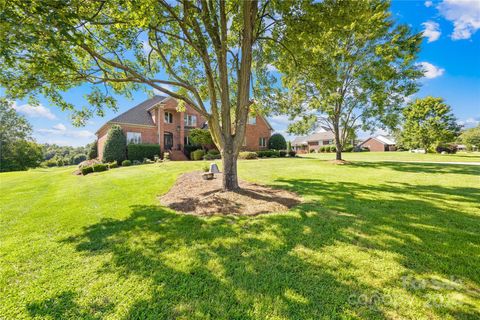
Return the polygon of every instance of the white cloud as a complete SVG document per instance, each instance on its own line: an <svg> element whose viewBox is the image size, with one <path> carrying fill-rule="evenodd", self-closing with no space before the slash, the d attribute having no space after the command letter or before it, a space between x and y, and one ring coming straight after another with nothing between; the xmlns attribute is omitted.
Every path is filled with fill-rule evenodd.
<svg viewBox="0 0 480 320"><path fill-rule="evenodd" d="M433 4L433 2L431 1L425 1L424 5L427 7L431 7Z"/></svg>
<svg viewBox="0 0 480 320"><path fill-rule="evenodd" d="M445 70L446 69L440 68L428 62L420 62L419 65L421 65L421 66L424 71L424 77L431 79L438 77L444 74Z"/></svg>
<svg viewBox="0 0 480 320"><path fill-rule="evenodd" d="M480 0L445 0L437 6L440 14L448 20L453 22L454 28L451 38L454 40L469 39L480 27Z"/></svg>
<svg viewBox="0 0 480 320"><path fill-rule="evenodd" d="M12 107L18 112L32 118L46 118L52 120L56 119L56 116L47 108L42 105L35 106L28 104L21 105L17 105L15 102Z"/></svg>
<svg viewBox="0 0 480 320"><path fill-rule="evenodd" d="M480 117L474 118L475 117L470 117L464 120L461 120L457 121L459 125L461 125L465 128L472 128L478 126L480 123Z"/></svg>
<svg viewBox="0 0 480 320"><path fill-rule="evenodd" d="M39 133L44 135L51 136L59 136L73 138L92 138L96 136L93 132L86 130L78 130L68 129L64 124L60 123L59 123L50 128L42 128L37 130Z"/></svg>
<svg viewBox="0 0 480 320"><path fill-rule="evenodd" d="M423 32L423 36L427 38L428 38L428 43L438 40L441 34L439 26L439 24L435 22L431 21L428 21L421 24L425 27L425 28Z"/></svg>
<svg viewBox="0 0 480 320"><path fill-rule="evenodd" d="M58 124L53 126L53 128L61 131L66 131L67 127L66 129L66 126L61 123Z"/></svg>

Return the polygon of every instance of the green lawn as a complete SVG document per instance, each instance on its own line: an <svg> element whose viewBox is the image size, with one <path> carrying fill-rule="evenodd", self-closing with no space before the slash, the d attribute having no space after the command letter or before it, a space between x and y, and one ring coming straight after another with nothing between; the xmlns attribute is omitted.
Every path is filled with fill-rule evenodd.
<svg viewBox="0 0 480 320"><path fill-rule="evenodd" d="M363 152L343 153L343 159L350 161L412 161L435 162L476 162L480 163L480 152L461 152L451 155L444 155L431 153L425 154L418 154L407 152ZM306 157L320 159L334 159L335 155L332 153L314 153L310 154L300 155Z"/></svg>
<svg viewBox="0 0 480 320"><path fill-rule="evenodd" d="M253 217L228 216L204 218L178 214L159 206L156 197L168 190L179 173L203 167L201 162L176 162L120 168L83 177L70 174L73 168L41 169L0 175L0 319L284 319L479 319L480 309L480 166L376 162L373 153L351 165L337 166L321 159L307 158L240 161L239 170L241 178L296 191L304 198L304 203L289 212ZM345 155L348 161L357 155Z"/></svg>

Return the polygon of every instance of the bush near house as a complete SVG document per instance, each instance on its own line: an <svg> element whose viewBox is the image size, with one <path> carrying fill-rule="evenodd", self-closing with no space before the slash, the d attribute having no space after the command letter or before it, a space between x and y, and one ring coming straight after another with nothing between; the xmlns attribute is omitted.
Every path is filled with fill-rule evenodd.
<svg viewBox="0 0 480 320"><path fill-rule="evenodd" d="M133 163L129 160L125 160L121 162L121 165L124 166L131 166L132 164Z"/></svg>
<svg viewBox="0 0 480 320"><path fill-rule="evenodd" d="M295 157L296 155L296 151L292 150L291 149L288 153L289 157Z"/></svg>
<svg viewBox="0 0 480 320"><path fill-rule="evenodd" d="M108 166L109 169L117 168L118 167L118 163L116 162L111 162L113 163L109 163Z"/></svg>
<svg viewBox="0 0 480 320"><path fill-rule="evenodd" d="M221 159L221 155L219 151L217 150L209 150L205 156L204 155L204 160L210 160Z"/></svg>
<svg viewBox="0 0 480 320"><path fill-rule="evenodd" d="M240 152L238 158L241 159L245 160L252 159L257 159L258 156L256 152L249 152L245 151L247 152Z"/></svg>
<svg viewBox="0 0 480 320"><path fill-rule="evenodd" d="M121 162L126 159L126 137L122 130L120 126L116 125L113 125L108 132L107 139L104 146L103 161L106 162L111 162L116 161L120 163Z"/></svg>
<svg viewBox="0 0 480 320"><path fill-rule="evenodd" d="M287 148L287 144L285 139L282 134L277 133L275 134L274 134L269 138L268 145L269 149L278 150L284 150Z"/></svg>
<svg viewBox="0 0 480 320"><path fill-rule="evenodd" d="M152 160L157 156L161 154L160 146L157 144L129 144L127 147L127 158L132 161L135 160L142 161L146 158Z"/></svg>
<svg viewBox="0 0 480 320"><path fill-rule="evenodd" d="M96 164L92 166L94 172L102 172L108 170L108 165L106 164Z"/></svg>
<svg viewBox="0 0 480 320"><path fill-rule="evenodd" d="M286 157L287 153L287 151L281 150L279 152L279 156L282 157Z"/></svg>
<svg viewBox="0 0 480 320"><path fill-rule="evenodd" d="M184 148L184 153L187 157L191 159L191 153L196 150L202 149L203 148L199 145L185 145Z"/></svg>
<svg viewBox="0 0 480 320"><path fill-rule="evenodd" d="M86 175L93 172L93 168L92 166L88 166L86 167L82 167L81 170L82 175Z"/></svg>
<svg viewBox="0 0 480 320"><path fill-rule="evenodd" d="M205 154L205 152L203 150L199 149L200 150L196 150L192 152L191 153L191 159L196 161L197 160L202 160Z"/></svg>
<svg viewBox="0 0 480 320"><path fill-rule="evenodd" d="M273 150L259 150L261 151L257 151L257 153L258 157L262 158L275 157L279 157L280 155L279 151Z"/></svg>

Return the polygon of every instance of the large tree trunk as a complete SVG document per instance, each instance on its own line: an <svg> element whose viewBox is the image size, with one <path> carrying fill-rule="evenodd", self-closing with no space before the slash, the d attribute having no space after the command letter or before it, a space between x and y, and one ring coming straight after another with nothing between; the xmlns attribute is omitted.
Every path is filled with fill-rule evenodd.
<svg viewBox="0 0 480 320"><path fill-rule="evenodd" d="M340 137L339 127L338 123L334 123L334 133L335 137L336 153L336 160L342 160L342 145Z"/></svg>
<svg viewBox="0 0 480 320"><path fill-rule="evenodd" d="M239 187L238 183L237 168L237 152L234 151L233 142L234 141L230 141L225 143L225 145L222 151L223 173L223 191L236 191Z"/></svg>

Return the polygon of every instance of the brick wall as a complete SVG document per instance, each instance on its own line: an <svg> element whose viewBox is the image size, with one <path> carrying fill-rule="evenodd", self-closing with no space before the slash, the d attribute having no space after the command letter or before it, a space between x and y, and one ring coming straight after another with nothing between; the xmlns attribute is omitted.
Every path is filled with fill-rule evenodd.
<svg viewBox="0 0 480 320"><path fill-rule="evenodd" d="M245 136L245 140L246 144L242 146L242 150L255 151L264 149L268 149L268 141L271 135L271 131L268 126L264 119L260 116L256 116L256 125L247 124ZM266 138L266 147L261 147L259 143L261 137Z"/></svg>
<svg viewBox="0 0 480 320"><path fill-rule="evenodd" d="M156 127L152 127L132 125L122 124L121 125L122 130L126 136L128 132L136 132L141 133L141 139L142 143L158 144L158 135ZM108 124L102 128L97 134L98 140L98 157L100 160L103 159L103 150L106 140L108 132L112 125Z"/></svg>
<svg viewBox="0 0 480 320"><path fill-rule="evenodd" d="M365 147L369 149L371 151L375 152L381 151L385 151L385 145L382 143L374 139L370 138L360 145L362 146L360 147Z"/></svg>

